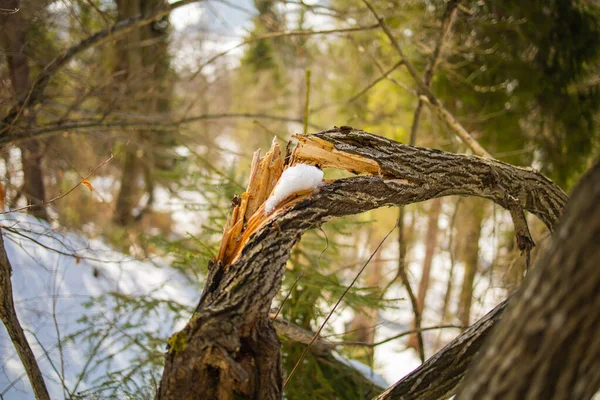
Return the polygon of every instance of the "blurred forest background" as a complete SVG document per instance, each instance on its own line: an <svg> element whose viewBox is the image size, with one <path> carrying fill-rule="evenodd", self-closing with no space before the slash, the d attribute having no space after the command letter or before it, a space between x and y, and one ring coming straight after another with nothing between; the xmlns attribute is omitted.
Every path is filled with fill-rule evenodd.
<svg viewBox="0 0 600 400"><path fill-rule="evenodd" d="M260 147L265 152L275 136L282 146L306 125L309 133L345 124L399 141L469 155L470 151L420 94L401 59L362 0L207 0L203 1L125 0L3 0L0 12L0 162L5 234L28 236L8 218L19 211L40 218L48 236L75 231L129 257L176 269L200 295L208 261L216 254L232 199L246 187L253 152ZM526 264L516 245L509 213L486 200L448 197L397 209L382 209L355 217L336 220L305 236L293 251L278 302L279 318L308 333L317 331L333 305L391 228L397 229L382 246L323 331L344 360L358 360L392 383L430 356L514 290L524 276ZM495 159L540 170L567 192L600 153L600 6L595 0L459 0L374 0L370 2L384 18L409 59L440 101ZM67 398L124 398L112 390L117 378L129 398L150 398L162 370L162 357L169 335L141 329L126 316L118 330L97 325L90 310L81 330L60 339L93 355L100 342L122 343L119 348L144 348L124 372L110 370L91 379L92 367L83 369L77 393L64 371L43 371L59 380ZM331 360L311 353L286 388L287 398L363 398L365 383ZM186 322L196 304L112 291L89 300L91 310L99 304L126 313ZM282 333L284 365L289 374L306 345ZM549 233L538 219L528 218L535 243L533 260ZM413 296L412 302L399 273L406 267ZM110 352L89 364L105 365ZM85 272L102 280L97 267ZM405 333L423 327L422 337ZM340 177L340 172L326 171L326 178ZM160 12L158 20L145 18ZM76 257L68 247L62 253Z"/></svg>

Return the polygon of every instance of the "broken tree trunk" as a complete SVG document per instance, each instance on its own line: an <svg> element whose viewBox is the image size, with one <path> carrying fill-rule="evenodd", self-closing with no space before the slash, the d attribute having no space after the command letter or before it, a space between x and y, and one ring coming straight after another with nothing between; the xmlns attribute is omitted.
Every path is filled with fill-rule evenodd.
<svg viewBox="0 0 600 400"><path fill-rule="evenodd" d="M248 191L237 201L225 231L219 255L210 265L208 281L196 311L186 327L171 337L158 399L221 399L244 398L277 399L282 397L282 372L279 340L268 315L272 301L279 290L290 250L305 231L319 226L332 218L360 213L382 206L399 206L449 195L477 196L489 199L506 208L524 209L536 215L552 230L568 198L560 188L534 170L515 167L501 162L405 145L358 130L344 127L297 138L299 143L292 155L283 162L277 145L260 161L255 157ZM297 192L280 203L270 215L264 212L264 203L280 176L274 172L299 163L344 169L354 173L367 175L325 182L317 192Z"/></svg>

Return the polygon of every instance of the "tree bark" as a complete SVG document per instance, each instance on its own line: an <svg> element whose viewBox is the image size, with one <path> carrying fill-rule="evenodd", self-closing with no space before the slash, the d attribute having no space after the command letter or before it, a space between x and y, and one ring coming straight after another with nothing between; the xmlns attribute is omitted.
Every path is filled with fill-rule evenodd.
<svg viewBox="0 0 600 400"><path fill-rule="evenodd" d="M282 376L279 339L268 317L272 301L279 290L290 250L306 230L317 227L331 218L359 213L382 206L398 206L449 195L467 195L487 198L502 206L515 206L506 199L520 199L518 205L538 216L552 229L568 197L557 186L534 170L515 167L496 161L409 146L347 127L298 137L300 143L291 157L291 163L317 164L323 167L335 167L373 175L341 179L325 183L317 193L298 193L282 203L273 213L265 216L263 205L246 221L244 233L228 238L235 226L223 237L238 247L228 257L218 259L210 265L207 283L196 312L185 328L172 336L158 395L158 399L213 399L247 398L276 399L282 397Z"/></svg>
<svg viewBox="0 0 600 400"><path fill-rule="evenodd" d="M24 366L35 396L39 400L49 400L50 398L41 372L33 353L18 319L14 306L11 280L12 268L5 249L1 229L0 232L0 318L5 326L21 360Z"/></svg>
<svg viewBox="0 0 600 400"><path fill-rule="evenodd" d="M430 400L447 399L453 395L459 383L464 380L468 368L473 358L477 353L489 335L493 328L500 320L506 305L507 299L447 345L415 370L397 382L374 399L379 400Z"/></svg>
<svg viewBox="0 0 600 400"><path fill-rule="evenodd" d="M599 161L584 177L576 188L551 245L540 258L526 278L522 287L512 298L501 322L475 362L459 392L458 399L464 400L471 399L557 399L590 399L600 388L600 288L600 269L597 264L600 257L600 167Z"/></svg>
<svg viewBox="0 0 600 400"><path fill-rule="evenodd" d="M26 30L28 23L22 11L12 14L0 15L0 34L6 57L15 98L19 99L27 96L30 84L30 71L28 59L25 53L26 41ZM29 209L29 212L39 218L48 219L47 211L43 204L46 196L43 179L44 175L42 165L42 152L39 140L32 140L20 145L23 179L23 184L19 192L25 196L28 205L37 205ZM6 9L19 9L21 3L17 0L6 1ZM28 125L32 122L33 116L27 115Z"/></svg>

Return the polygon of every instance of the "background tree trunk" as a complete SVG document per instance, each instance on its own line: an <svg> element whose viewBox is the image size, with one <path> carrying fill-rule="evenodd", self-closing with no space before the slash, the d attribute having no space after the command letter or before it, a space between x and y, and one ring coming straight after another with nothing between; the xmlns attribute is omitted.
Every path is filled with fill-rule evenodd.
<svg viewBox="0 0 600 400"><path fill-rule="evenodd" d="M600 161L584 177L575 190L551 245L527 276L524 284L511 301L505 315L471 369L458 396L459 400L474 399L480 400L491 399L590 399L600 388L600 289L600 269L597 264L600 259L600 191L598 185L600 181Z"/></svg>
<svg viewBox="0 0 600 400"><path fill-rule="evenodd" d="M421 317L423 314L427 293L429 286L430 276L433 258L437 249L438 223L442 202L440 198L436 198L431 201L428 218L428 223L425 246L425 254L422 267L422 273L417 296L417 303ZM407 346L414 348L418 351L419 342L416 335L412 334L409 338ZM416 324L413 320L412 329L416 328Z"/></svg>
<svg viewBox="0 0 600 400"><path fill-rule="evenodd" d="M168 47L168 34L169 22L167 16L159 20L133 30L117 42L118 70L123 72L123 85L126 89L122 108L136 113L141 117L145 115L159 115L166 119L165 113L169 111L171 87L168 77L169 64ZM168 169L173 167L165 152L165 147L174 140L166 136L164 132L138 131L131 142L125 147L123 169L120 188L115 208L114 221L123 226L130 225L152 207L153 196L155 168ZM140 14L148 15L166 4L164 0L117 0L119 20L126 20ZM145 190L148 195L148 201L137 216L133 212Z"/></svg>
<svg viewBox="0 0 600 400"><path fill-rule="evenodd" d="M142 40L142 27L129 32L116 42L117 48L117 70L121 72L122 81L126 96L118 95L124 100L120 109L137 112L143 109L137 104L142 101L144 94L142 88L143 77ZM119 192L117 199L114 217L115 223L125 226L130 225L133 221L133 208L137 205L140 195L141 161L138 157L138 147L140 143L140 133L136 132L135 138L124 148L124 161ZM126 20L141 13L140 0L117 0L118 20ZM139 148L139 153L143 152L143 148Z"/></svg>
<svg viewBox="0 0 600 400"><path fill-rule="evenodd" d="M480 199L466 199L465 204L461 211L462 216L459 217L459 226L460 248L458 255L464 264L464 274L459 298L458 317L462 326L467 327L471 324L471 309L473 298L473 291L475 278L478 268L479 262L479 241L481 234L485 203Z"/></svg>
<svg viewBox="0 0 600 400"><path fill-rule="evenodd" d="M25 52L26 46L26 33L28 22L23 10L19 12L0 15L0 36L2 40L2 44L7 60L11 82L16 99L24 99L28 94L30 83L30 70L27 56ZM42 150L39 140L32 139L20 145L22 167L23 173L23 184L19 193L25 197L28 205L39 205L30 209L29 212L39 218L48 219L47 211L43 203L46 199L44 183L44 176L42 164ZM21 9L19 0L3 2L3 7L7 9ZM35 117L26 113L25 122L30 125Z"/></svg>

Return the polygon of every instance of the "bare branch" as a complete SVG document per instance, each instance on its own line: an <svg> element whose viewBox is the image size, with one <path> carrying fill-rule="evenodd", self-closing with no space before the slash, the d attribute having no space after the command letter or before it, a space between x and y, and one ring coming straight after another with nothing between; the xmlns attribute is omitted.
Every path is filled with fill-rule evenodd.
<svg viewBox="0 0 600 400"><path fill-rule="evenodd" d="M439 37L424 74L424 84L428 87L430 87L433 76L441 54L442 49L449 35L456 16L459 0L452 0L447 3L446 9L442 18L442 23ZM416 138L419 126L421 113L423 104L423 100L419 98L417 107L415 110L409 143L411 145L416 145Z"/></svg>
<svg viewBox="0 0 600 400"><path fill-rule="evenodd" d="M493 158L471 135L452 115L450 112L445 109L430 89L421 78L417 70L406 57L401 47L382 17L379 16L368 0L362 0L378 21L380 26L404 62L406 68L420 90L424 94L420 98L435 108L439 116L476 155L486 158Z"/></svg>
<svg viewBox="0 0 600 400"><path fill-rule="evenodd" d="M197 75L201 73L204 68L218 59L239 48L244 46L261 40L285 37L301 36L324 35L339 33L358 32L360 31L371 30L376 28L380 25L376 24L370 26L333 29L316 31L312 30L299 30L280 32L272 32L251 37L234 46L215 55L201 65L195 73L191 76L190 80L193 80Z"/></svg>
<svg viewBox="0 0 600 400"><path fill-rule="evenodd" d="M44 206L52 203L63 198L68 195L75 190L75 189L83 184L85 185L88 179L93 175L101 168L112 160L117 154L111 156L96 167L87 175L79 182L66 192L59 195L47 201L36 204L32 204L14 209L7 211L0 212L0 215L12 213L17 212L36 207Z"/></svg>
<svg viewBox="0 0 600 400"><path fill-rule="evenodd" d="M75 130L83 130L97 128L121 128L142 129L146 128L154 131L159 130L174 129L181 125L187 124L202 120L225 119L231 118L252 119L266 119L275 121L301 123L303 122L302 118L297 118L258 113L217 113L213 114L205 114L188 117L177 120L167 121L140 120L132 121L98 119L78 121L66 121L58 124L54 124L33 129L20 133L0 136L0 145L8 143L14 143L35 138L40 138ZM317 125L310 123L308 125L316 129L322 129Z"/></svg>
<svg viewBox="0 0 600 400"><path fill-rule="evenodd" d="M457 386L465 378L466 372L474 356L479 350L495 325L499 321L506 306L508 300L505 300L494 309L447 345L415 370L400 380L373 400L436 400L449 398L455 391Z"/></svg>

